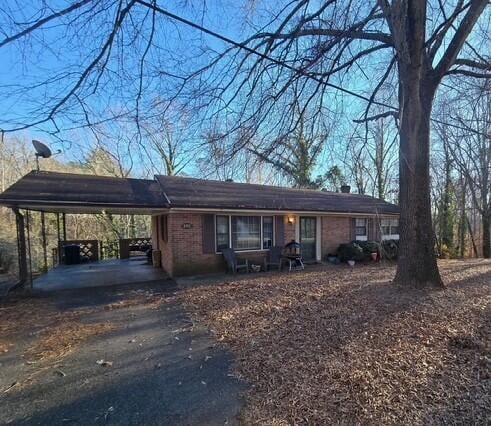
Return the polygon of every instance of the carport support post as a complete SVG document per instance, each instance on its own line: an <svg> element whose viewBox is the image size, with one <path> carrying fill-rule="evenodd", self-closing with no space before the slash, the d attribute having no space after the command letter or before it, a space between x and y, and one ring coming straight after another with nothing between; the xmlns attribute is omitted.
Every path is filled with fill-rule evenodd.
<svg viewBox="0 0 491 426"><path fill-rule="evenodd" d="M66 214L64 213L62 213L62 217L63 231L63 241L66 241L67 237L66 222Z"/></svg>
<svg viewBox="0 0 491 426"><path fill-rule="evenodd" d="M48 265L47 248L46 227L45 212L41 210L41 230L43 254L44 268L44 272L48 272Z"/></svg>
<svg viewBox="0 0 491 426"><path fill-rule="evenodd" d="M60 264L62 260L61 245L60 243L61 241L60 219L60 213L56 213L57 227L57 249L58 261L57 259L58 264Z"/></svg>
<svg viewBox="0 0 491 426"><path fill-rule="evenodd" d="M15 214L16 220L18 251L19 280L18 286L24 286L28 279L27 252L26 245L25 224L24 217L16 207L13 210Z"/></svg>

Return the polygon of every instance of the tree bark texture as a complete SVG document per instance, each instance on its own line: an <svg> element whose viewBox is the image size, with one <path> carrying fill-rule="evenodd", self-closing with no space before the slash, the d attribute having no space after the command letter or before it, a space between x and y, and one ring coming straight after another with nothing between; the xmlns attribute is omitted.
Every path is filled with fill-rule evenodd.
<svg viewBox="0 0 491 426"><path fill-rule="evenodd" d="M482 247L483 257L486 258L490 258L491 256L491 238L490 233L491 219L489 214L487 213L486 213L482 215Z"/></svg>
<svg viewBox="0 0 491 426"><path fill-rule="evenodd" d="M432 224L430 193L430 120L433 100L438 84L438 77L434 74L425 50L426 2L421 0L404 3L406 10L397 15L398 19L393 19L391 28L398 56L400 124L399 133L400 140L399 155L400 190L399 194L400 218L400 243L398 265L395 279L396 283L419 288L444 288L437 264L435 249L435 236Z"/></svg>
<svg viewBox="0 0 491 426"><path fill-rule="evenodd" d="M403 89L403 112L401 117L399 162L400 182L400 230L401 234L398 267L396 277L396 282L417 287L444 287L438 270L435 251L435 237L432 225L430 194L429 162L430 158L430 120L432 100L434 90L429 82L423 81L419 84L409 78Z"/></svg>

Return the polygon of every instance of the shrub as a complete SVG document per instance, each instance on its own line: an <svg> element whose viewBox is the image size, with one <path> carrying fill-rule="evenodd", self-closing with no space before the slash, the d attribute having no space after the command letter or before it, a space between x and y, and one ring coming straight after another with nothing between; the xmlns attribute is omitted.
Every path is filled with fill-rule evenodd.
<svg viewBox="0 0 491 426"><path fill-rule="evenodd" d="M15 260L16 247L12 243L6 242L0 242L0 273L5 272L13 272L15 268L14 262Z"/></svg>
<svg viewBox="0 0 491 426"><path fill-rule="evenodd" d="M337 251L337 254L341 262L345 262L349 260L362 261L365 257L363 250L357 242L353 242L349 243L340 245Z"/></svg>
<svg viewBox="0 0 491 426"><path fill-rule="evenodd" d="M387 259L389 260L393 260L397 259L398 256L399 242L398 240L384 240L382 244L382 256Z"/></svg>
<svg viewBox="0 0 491 426"><path fill-rule="evenodd" d="M371 254L374 253L381 253L381 245L378 243L374 241L356 241L356 244L360 246L362 249L366 260L371 260Z"/></svg>

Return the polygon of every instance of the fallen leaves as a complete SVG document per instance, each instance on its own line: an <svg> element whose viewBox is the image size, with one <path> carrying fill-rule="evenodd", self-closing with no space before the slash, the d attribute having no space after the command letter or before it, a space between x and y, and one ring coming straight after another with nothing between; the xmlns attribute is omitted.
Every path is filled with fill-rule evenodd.
<svg viewBox="0 0 491 426"><path fill-rule="evenodd" d="M158 291L139 289L114 294L114 299L107 303L95 306L90 305L77 309L61 309L56 306L54 299L41 296L18 296L10 298L0 306L0 351L11 351L24 360L24 364L30 367L21 378L17 378L15 389L31 384L44 373L51 372L62 378L70 371L60 370L60 362L79 348L89 339L109 333L116 328L117 324L102 322L87 322L90 315L106 310L127 309L130 316L138 309L155 309L161 306L165 301L163 295ZM112 366L112 362L103 360L102 366L108 367ZM129 343L137 343L137 337L131 339Z"/></svg>
<svg viewBox="0 0 491 426"><path fill-rule="evenodd" d="M66 321L62 323L44 330L40 335L39 341L29 348L25 353L26 357L31 360L59 360L65 357L69 354L89 338L107 333L115 327L105 323L84 324L77 320L73 320L69 322Z"/></svg>
<svg viewBox="0 0 491 426"><path fill-rule="evenodd" d="M217 340L231 348L237 358L237 374L249 382L248 405L245 416L247 423L275 424L315 423L425 424L430 423L485 423L491 414L490 344L491 340L490 305L491 262L481 260L441 261L440 268L448 287L446 291L427 292L398 287L391 283L395 269L393 265L357 266L352 270L342 266L325 266L301 273L265 275L218 285L200 286L187 290L181 298L195 320L204 322L216 334Z"/></svg>

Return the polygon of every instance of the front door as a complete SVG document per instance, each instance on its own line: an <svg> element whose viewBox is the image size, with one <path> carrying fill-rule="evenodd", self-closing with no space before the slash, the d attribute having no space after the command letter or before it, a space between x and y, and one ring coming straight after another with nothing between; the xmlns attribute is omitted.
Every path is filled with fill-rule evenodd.
<svg viewBox="0 0 491 426"><path fill-rule="evenodd" d="M300 238L301 250L302 256L305 261L316 261L316 217L300 217Z"/></svg>

